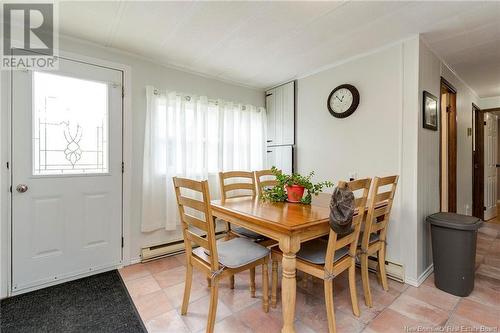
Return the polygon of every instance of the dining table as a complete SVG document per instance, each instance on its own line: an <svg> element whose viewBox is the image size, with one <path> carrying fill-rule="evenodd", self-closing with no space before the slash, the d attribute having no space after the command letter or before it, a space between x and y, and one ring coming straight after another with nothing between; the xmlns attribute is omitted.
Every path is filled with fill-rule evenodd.
<svg viewBox="0 0 500 333"><path fill-rule="evenodd" d="M282 253L282 287L281 291L283 324L282 333L295 333L294 323L296 298L296 254L300 249L301 243L329 234L330 229L328 221L330 212L329 205L331 194L321 193L313 198L311 204L306 204L286 202L275 202L265 201L258 197L239 197L222 200L211 200L212 215L234 225L240 226L265 236L276 241Z"/></svg>

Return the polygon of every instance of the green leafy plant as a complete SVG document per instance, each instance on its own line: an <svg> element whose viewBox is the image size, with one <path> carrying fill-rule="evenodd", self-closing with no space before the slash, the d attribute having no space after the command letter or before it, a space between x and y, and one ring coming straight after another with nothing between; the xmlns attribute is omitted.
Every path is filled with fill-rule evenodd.
<svg viewBox="0 0 500 333"><path fill-rule="evenodd" d="M301 203L306 204L310 204L312 200L312 195L317 195L322 192L324 187L332 187L333 183L329 181L320 182L315 184L311 182L311 178L314 176L314 172L310 172L307 176L303 176L297 173L294 173L290 175L284 173L273 166L271 170L274 176L276 177L277 185L263 191L263 199L274 202L284 202L287 198L286 186L298 185L304 187L307 192L301 199Z"/></svg>

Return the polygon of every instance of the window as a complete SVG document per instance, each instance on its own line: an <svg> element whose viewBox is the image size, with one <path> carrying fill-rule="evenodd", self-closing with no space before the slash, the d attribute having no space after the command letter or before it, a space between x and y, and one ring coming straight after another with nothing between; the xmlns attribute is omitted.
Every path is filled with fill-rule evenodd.
<svg viewBox="0 0 500 333"><path fill-rule="evenodd" d="M33 81L34 94L33 107L33 175L53 175L99 173L108 173L109 169L108 160L108 85L104 83L35 71Z"/></svg>

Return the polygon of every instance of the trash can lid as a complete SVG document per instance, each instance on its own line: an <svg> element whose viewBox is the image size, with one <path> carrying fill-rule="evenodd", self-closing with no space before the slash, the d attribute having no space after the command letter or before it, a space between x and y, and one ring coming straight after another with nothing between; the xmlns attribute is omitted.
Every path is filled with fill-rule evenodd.
<svg viewBox="0 0 500 333"><path fill-rule="evenodd" d="M476 217L446 212L440 212L428 216L427 221L433 225L444 227L452 229L465 230L477 230L481 225L483 221Z"/></svg>

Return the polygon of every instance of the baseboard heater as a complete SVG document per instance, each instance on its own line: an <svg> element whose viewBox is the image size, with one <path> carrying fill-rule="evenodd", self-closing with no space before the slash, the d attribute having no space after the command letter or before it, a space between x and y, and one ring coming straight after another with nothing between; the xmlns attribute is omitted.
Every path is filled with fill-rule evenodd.
<svg viewBox="0 0 500 333"><path fill-rule="evenodd" d="M185 249L183 239L177 239L172 241L147 247L141 249L141 262L146 262L165 257L181 253L183 253ZM224 231L216 232L216 239L224 237L226 233ZM193 247L197 247L196 246L193 242Z"/></svg>
<svg viewBox="0 0 500 333"><path fill-rule="evenodd" d="M388 261L385 261L385 265L387 277L393 280L404 283L404 267L400 264ZM368 261L369 271L373 272L377 272L378 259L375 257L370 256ZM357 264L358 268L360 266L359 261Z"/></svg>

